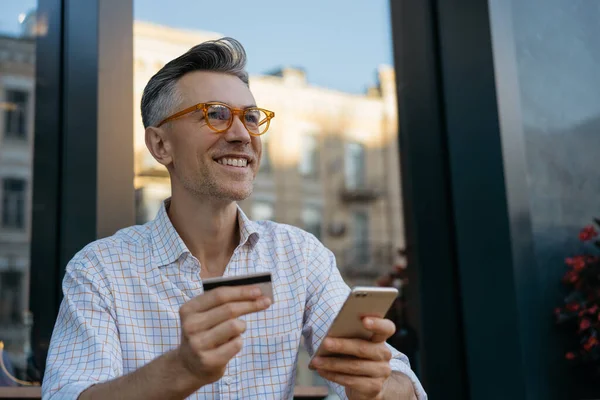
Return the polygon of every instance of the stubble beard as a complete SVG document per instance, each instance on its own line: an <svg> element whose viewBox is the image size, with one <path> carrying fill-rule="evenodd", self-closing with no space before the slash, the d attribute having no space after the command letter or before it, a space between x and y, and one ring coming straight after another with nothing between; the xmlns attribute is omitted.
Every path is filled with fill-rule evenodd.
<svg viewBox="0 0 600 400"><path fill-rule="evenodd" d="M212 172L207 167L198 172L197 178L187 177L181 180L184 188L198 198L203 200L208 199L212 199L224 201L233 201L238 202L246 199L253 193L253 181L248 182L244 182L245 189L231 189L224 185L220 185Z"/></svg>

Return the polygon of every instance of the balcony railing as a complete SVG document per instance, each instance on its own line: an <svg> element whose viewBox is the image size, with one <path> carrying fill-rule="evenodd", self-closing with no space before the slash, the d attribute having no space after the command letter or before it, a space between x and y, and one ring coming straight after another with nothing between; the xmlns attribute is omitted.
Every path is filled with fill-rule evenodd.
<svg viewBox="0 0 600 400"><path fill-rule="evenodd" d="M375 200L379 198L383 193L379 184L367 183L364 183L356 185L351 185L345 184L341 187L340 192L340 196L342 201L349 203L355 202L360 203L370 202Z"/></svg>

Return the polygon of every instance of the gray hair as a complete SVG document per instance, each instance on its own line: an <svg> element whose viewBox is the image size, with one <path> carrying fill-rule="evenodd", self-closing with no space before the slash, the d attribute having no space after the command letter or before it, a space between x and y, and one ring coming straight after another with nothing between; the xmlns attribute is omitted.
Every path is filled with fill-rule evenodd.
<svg viewBox="0 0 600 400"><path fill-rule="evenodd" d="M241 43L234 39L226 37L216 40L204 42L195 46L182 55L171 61L158 71L149 81L144 90L141 102L141 111L144 127L155 126L165 118L172 114L182 101L176 87L178 80L187 73L200 70L226 73L236 76L248 86L248 75L245 70L246 60L246 53Z"/></svg>

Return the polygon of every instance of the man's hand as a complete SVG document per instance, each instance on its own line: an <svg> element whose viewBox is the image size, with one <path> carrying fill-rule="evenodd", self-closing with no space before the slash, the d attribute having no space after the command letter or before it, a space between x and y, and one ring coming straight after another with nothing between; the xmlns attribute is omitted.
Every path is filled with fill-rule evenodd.
<svg viewBox="0 0 600 400"><path fill-rule="evenodd" d="M334 338L327 337L323 344L326 350L340 355L341 357L315 357L310 365L311 369L316 369L320 376L328 380L339 384L345 387L346 393L350 400L377 400L384 399L384 393L392 372L389 364L391 352L384 342L395 333L395 325L389 320L379 318L370 317L362 319L364 326L374 334L371 340ZM404 400L414 399L414 393L411 388L411 392L397 398Z"/></svg>
<svg viewBox="0 0 600 400"><path fill-rule="evenodd" d="M177 351L177 358L190 373L199 380L201 386L215 382L223 376L227 364L242 348L242 340L241 335L246 329L245 322L237 317L266 309L270 304L270 298L262 297L260 289L254 286L240 286L238 287L221 287L196 297L184 304L179 310L182 329L182 342Z"/></svg>

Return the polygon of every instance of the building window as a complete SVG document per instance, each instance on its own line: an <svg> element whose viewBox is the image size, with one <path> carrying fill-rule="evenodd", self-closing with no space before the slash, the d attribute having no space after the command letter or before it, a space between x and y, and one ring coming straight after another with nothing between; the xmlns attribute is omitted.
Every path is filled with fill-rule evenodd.
<svg viewBox="0 0 600 400"><path fill-rule="evenodd" d="M274 207L272 203L264 201L254 201L252 205L251 213L252 219L257 221L264 220L274 220Z"/></svg>
<svg viewBox="0 0 600 400"><path fill-rule="evenodd" d="M6 178L3 180L2 203L2 226L6 228L12 228L23 229L25 224L25 206L26 194L25 190L26 184L25 180L21 179Z"/></svg>
<svg viewBox="0 0 600 400"><path fill-rule="evenodd" d="M16 90L7 90L5 93L5 101L3 105L4 111L5 136L11 138L22 139L26 139L27 117L28 94L26 91Z"/></svg>
<svg viewBox="0 0 600 400"><path fill-rule="evenodd" d="M13 269L0 271L0 323L5 324L16 324L22 322L21 312L22 313L20 297L22 290L23 273Z"/></svg>
<svg viewBox="0 0 600 400"><path fill-rule="evenodd" d="M345 150L345 181L347 189L355 189L363 187L365 183L365 170L366 166L365 159L365 152L364 145L357 143L347 143Z"/></svg>
<svg viewBox="0 0 600 400"><path fill-rule="evenodd" d="M368 264L370 260L369 233L369 222L368 213L365 211L357 211L353 213L353 237L354 245L356 250L355 255L355 262L362 264Z"/></svg>
<svg viewBox="0 0 600 400"><path fill-rule="evenodd" d="M314 235L317 239L321 240L322 221L323 217L320 208L315 206L308 206L303 209L302 214L302 218L304 230Z"/></svg>
<svg viewBox="0 0 600 400"><path fill-rule="evenodd" d="M314 135L308 134L303 137L302 151L299 166L299 171L302 176L314 178L319 176L319 153L318 140Z"/></svg>
<svg viewBox="0 0 600 400"><path fill-rule="evenodd" d="M268 173L272 171L272 166L269 149L269 142L266 134L261 136L262 146L262 152L259 170L261 172Z"/></svg>

